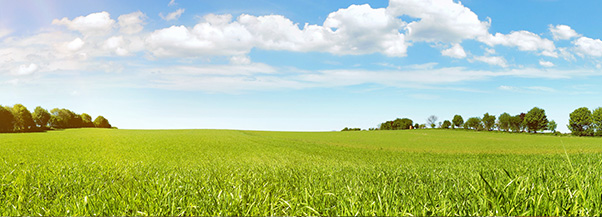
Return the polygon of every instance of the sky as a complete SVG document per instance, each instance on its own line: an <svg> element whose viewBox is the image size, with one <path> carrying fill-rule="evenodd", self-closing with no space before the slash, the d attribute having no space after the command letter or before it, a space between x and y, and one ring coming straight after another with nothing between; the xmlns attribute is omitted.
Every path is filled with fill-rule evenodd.
<svg viewBox="0 0 602 217"><path fill-rule="evenodd" d="M123 129L230 129L296 131L332 131L347 127L372 128L387 120L406 117L423 124L430 115L437 116L441 122L459 114L465 118L482 117L485 112L498 116L505 111L513 115L538 107L545 109L548 119L556 121L559 131L567 132L569 113L580 107L596 108L602 106L602 32L600 26L602 1L592 0L573 1L563 0L396 0L384 1L240 0L92 1L70 0L0 0L0 105L24 104L32 111L37 105L46 108L67 108L77 113L87 113L93 116L102 115L113 125Z"/></svg>

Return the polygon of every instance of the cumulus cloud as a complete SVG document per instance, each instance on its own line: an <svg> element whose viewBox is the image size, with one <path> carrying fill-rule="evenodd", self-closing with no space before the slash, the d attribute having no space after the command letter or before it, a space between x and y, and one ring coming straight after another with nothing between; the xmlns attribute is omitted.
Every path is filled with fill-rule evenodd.
<svg viewBox="0 0 602 217"><path fill-rule="evenodd" d="M541 60L539 60L539 64L542 66L547 67L554 67L555 65L555 64L549 61Z"/></svg>
<svg viewBox="0 0 602 217"><path fill-rule="evenodd" d="M452 0L391 0L387 9L388 13L395 17L406 15L420 20L414 21L407 25L408 35L408 39L416 41L439 42L453 42L457 43L465 39L474 39L488 34L488 29L490 25L490 21L481 21L475 13L460 3Z"/></svg>
<svg viewBox="0 0 602 217"><path fill-rule="evenodd" d="M170 3L169 1L168 6L174 6L178 4L174 1L176 0L170 0Z"/></svg>
<svg viewBox="0 0 602 217"><path fill-rule="evenodd" d="M374 9L367 4L363 5L352 5L345 9L341 9L328 15L323 25L331 40L330 44L335 43L329 49L331 53L340 54L362 54L380 52L388 56L405 56L407 51L407 45L405 41L405 36L399 32L406 26L404 22L392 16L384 8Z"/></svg>
<svg viewBox="0 0 602 217"><path fill-rule="evenodd" d="M504 57L498 56L475 56L474 59L475 60L486 63L491 65L495 65L506 68L508 66L507 62Z"/></svg>
<svg viewBox="0 0 602 217"><path fill-rule="evenodd" d="M110 14L108 12L102 11L104 12L92 13L86 16L79 16L72 20L65 17L59 20L55 18L52 22L52 24L59 25L64 25L69 29L78 31L85 35L105 35L111 31L115 23L115 21L110 18Z"/></svg>
<svg viewBox="0 0 602 217"><path fill-rule="evenodd" d="M237 22L229 22L232 18L231 15L207 15L204 22L199 23L192 28L184 26L172 26L168 28L157 30L147 37L146 44L153 55L160 57L186 57L219 55L224 56L234 56L243 55L249 52L253 46L255 40L245 27Z"/></svg>
<svg viewBox="0 0 602 217"><path fill-rule="evenodd" d="M161 12L159 15L161 18L167 21L178 20L181 15L185 12L185 9L177 9L176 11L169 13L166 15L164 16Z"/></svg>
<svg viewBox="0 0 602 217"><path fill-rule="evenodd" d="M459 44L454 44L453 46L449 48L442 51L441 52L443 56L446 56L454 58L461 59L466 58L467 55L465 51L461 45Z"/></svg>
<svg viewBox="0 0 602 217"><path fill-rule="evenodd" d="M531 32L525 31L514 31L509 34L505 35L506 34L497 33L494 35L488 35L488 36L479 38L480 41L490 46L500 45L507 46L516 47L522 51L540 51L541 55L553 57L558 57L554 43L551 40L542 38L538 35Z"/></svg>
<svg viewBox="0 0 602 217"><path fill-rule="evenodd" d="M144 27L143 26L146 15L143 13L139 11L128 14L125 14L118 17L118 23L120 27L120 32L126 34L134 34L142 31Z"/></svg>
<svg viewBox="0 0 602 217"><path fill-rule="evenodd" d="M192 28L184 26L173 26L153 32L146 40L154 56L198 56L217 55L236 56L248 53L254 47L269 50L285 50L303 52L313 51L324 52L340 55L354 55L374 53L380 52L388 56L406 56L407 45L404 39L404 35L399 32L404 26L403 22L388 15L384 9L374 9L367 5L353 5L348 8L339 10L330 14L322 26L306 24L301 28L286 17L279 15L256 16L243 14L233 21L231 15L218 15L210 14L203 17L202 21Z"/></svg>
<svg viewBox="0 0 602 217"><path fill-rule="evenodd" d="M575 47L574 48L575 52L580 56L586 56L601 57L602 55L602 41L599 39L594 39L586 37L580 37L572 42Z"/></svg>
<svg viewBox="0 0 602 217"><path fill-rule="evenodd" d="M550 31L553 35L553 39L556 40L568 40L572 38L577 37L580 35L578 33L569 26L565 25L560 25L552 26L554 25L549 25L549 29Z"/></svg>

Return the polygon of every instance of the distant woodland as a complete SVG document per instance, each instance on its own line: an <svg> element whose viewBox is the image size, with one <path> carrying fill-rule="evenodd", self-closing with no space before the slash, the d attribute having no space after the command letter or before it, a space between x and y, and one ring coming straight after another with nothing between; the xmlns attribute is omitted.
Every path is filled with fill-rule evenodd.
<svg viewBox="0 0 602 217"><path fill-rule="evenodd" d="M16 104L12 107L6 106L0 106L0 132L4 133L19 132L40 132L53 129L82 128L112 128L112 127L108 120L103 116L99 116L92 120L92 117L86 113L78 114L70 110L63 108L61 109L55 108L49 111L39 106L31 113L26 107L21 104Z"/></svg>

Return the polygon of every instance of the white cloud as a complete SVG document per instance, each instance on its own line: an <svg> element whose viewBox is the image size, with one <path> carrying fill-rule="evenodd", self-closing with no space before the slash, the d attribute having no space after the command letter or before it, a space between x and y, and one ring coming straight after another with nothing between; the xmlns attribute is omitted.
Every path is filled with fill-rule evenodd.
<svg viewBox="0 0 602 217"><path fill-rule="evenodd" d="M104 35L109 33L112 29L115 21L110 18L110 14L108 12L102 11L104 12L92 13L86 16L79 16L72 20L65 17L60 20L56 19L52 20L52 24L59 25L65 25L68 29L72 30L76 30L87 36L92 35Z"/></svg>
<svg viewBox="0 0 602 217"><path fill-rule="evenodd" d="M479 38L480 41L490 46L500 45L507 46L516 47L522 51L541 51L541 55L553 57L558 57L558 54L555 52L556 48L554 44L551 40L542 38L538 35L527 31L514 31L509 34L505 35L500 33L496 33L495 35L488 35L488 36Z"/></svg>
<svg viewBox="0 0 602 217"><path fill-rule="evenodd" d="M16 74L19 75L28 75L32 74L36 71L38 70L38 65L32 63L28 65L20 65L18 69L16 70Z"/></svg>
<svg viewBox="0 0 602 217"><path fill-rule="evenodd" d="M209 15L205 17L206 21L197 24L194 28L190 29L184 26L172 26L168 28L157 30L147 37L146 44L153 55L160 57L185 57L208 56L220 55L223 56L233 56L244 55L248 53L254 45L254 38L243 25L237 22L223 21L231 19L231 15Z"/></svg>
<svg viewBox="0 0 602 217"><path fill-rule="evenodd" d="M405 36L399 32L406 26L404 22L390 15L387 10L382 8L376 9L371 8L368 4L363 5L352 5L345 9L340 9L337 11L329 14L323 25L326 30L326 34L331 37L326 37L332 45L328 49L331 53L340 54L363 54L380 52L388 56L405 56L407 51L407 44L405 41Z"/></svg>
<svg viewBox="0 0 602 217"><path fill-rule="evenodd" d="M142 31L144 27L143 26L146 15L143 13L139 11L128 14L125 14L118 17L118 23L120 27L120 32L126 34L134 34Z"/></svg>
<svg viewBox="0 0 602 217"><path fill-rule="evenodd" d="M482 62L487 63L491 65L495 65L506 68L508 65L504 57L498 56L475 56L474 59L475 60Z"/></svg>
<svg viewBox="0 0 602 217"><path fill-rule="evenodd" d="M170 3L169 1L168 6L174 6L178 4L174 1L176 0L170 0Z"/></svg>
<svg viewBox="0 0 602 217"><path fill-rule="evenodd" d="M177 9L176 11L169 13L165 16L161 13L159 15L161 18L167 21L178 20L181 15L185 12L185 9Z"/></svg>
<svg viewBox="0 0 602 217"><path fill-rule="evenodd" d="M555 64L549 61L541 60L539 60L539 64L542 66L547 67L554 67L555 65Z"/></svg>
<svg viewBox="0 0 602 217"><path fill-rule="evenodd" d="M85 43L82 39L78 37L72 41L71 41L66 44L66 48L71 51L76 51L82 48Z"/></svg>
<svg viewBox="0 0 602 217"><path fill-rule="evenodd" d="M455 2L452 0L391 0L387 9L388 14L389 13L394 17L405 15L421 20L412 22L407 25L408 35L408 39L416 41L441 42L451 42L458 43L465 39L474 39L488 34L488 29L490 25L490 21L480 21L477 15L459 2Z"/></svg>
<svg viewBox="0 0 602 217"><path fill-rule="evenodd" d="M449 56L449 57L461 59L466 58L466 53L462 46L459 44L454 44L451 48L441 51L442 55L445 56Z"/></svg>
<svg viewBox="0 0 602 217"><path fill-rule="evenodd" d="M230 58L230 63L234 65L244 65L251 64L251 61L249 57L247 56L234 56Z"/></svg>
<svg viewBox="0 0 602 217"><path fill-rule="evenodd" d="M368 5L353 5L346 9L341 9L330 14L322 26L305 24L302 28L285 17L278 15L256 16L244 14L232 21L232 15L218 15L210 14L203 17L202 21L192 28L184 26L174 26L154 31L146 40L153 55L161 57L205 56L216 55L236 56L246 54L254 47L267 50L284 50L302 52L314 51L321 52L327 52L339 55L355 55L375 53L379 52L388 56L405 56L407 49L403 34L398 31L403 28L403 22L388 15L384 9L373 9Z"/></svg>
<svg viewBox="0 0 602 217"><path fill-rule="evenodd" d="M565 25L560 25L552 26L554 25L549 25L549 29L550 31L553 35L553 39L556 40L568 40L574 37L578 37L579 35L578 33L569 26Z"/></svg>
<svg viewBox="0 0 602 217"><path fill-rule="evenodd" d="M574 48L575 52L580 56L586 56L601 57L602 55L602 41L599 39L594 39L586 37L581 37L571 42L573 43L575 47Z"/></svg>

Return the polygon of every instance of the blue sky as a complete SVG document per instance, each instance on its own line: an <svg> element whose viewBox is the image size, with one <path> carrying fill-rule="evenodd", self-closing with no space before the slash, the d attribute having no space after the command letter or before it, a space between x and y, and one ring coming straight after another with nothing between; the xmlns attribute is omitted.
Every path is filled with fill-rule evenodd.
<svg viewBox="0 0 602 217"><path fill-rule="evenodd" d="M440 122L459 114L465 118L507 112L514 115L536 106L545 109L549 119L556 120L561 131L567 132L568 114L577 108L585 106L591 109L602 106L602 40L600 1L524 0L491 1L413 0L367 1L208 1L203 0L191 1L116 1L0 0L0 105L23 104L32 110L38 105L50 109L57 107L107 117L113 125L127 129L167 129L190 128L314 131L340 130L345 127L371 128L387 120L406 117L423 124L429 115L437 115Z"/></svg>

